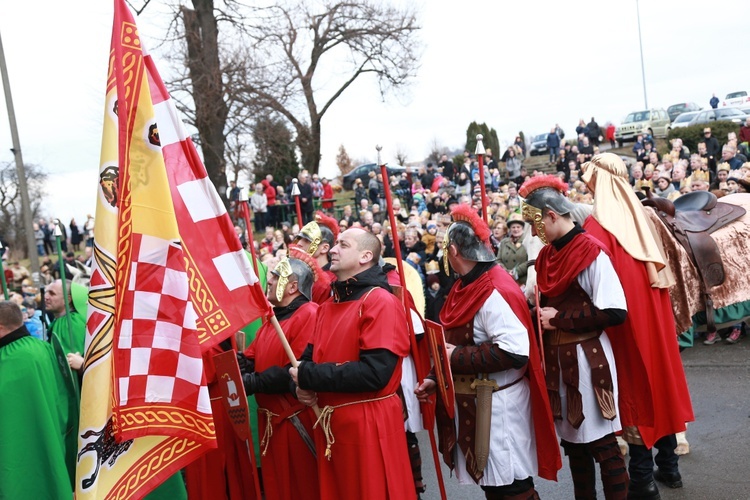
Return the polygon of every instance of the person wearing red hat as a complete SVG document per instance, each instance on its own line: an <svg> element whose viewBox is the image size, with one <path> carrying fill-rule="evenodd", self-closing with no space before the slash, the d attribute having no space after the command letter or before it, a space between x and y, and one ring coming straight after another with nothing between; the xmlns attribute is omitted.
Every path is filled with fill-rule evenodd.
<svg viewBox="0 0 750 500"><path fill-rule="evenodd" d="M330 271L330 262L329 251L336 243L339 232L339 225L336 220L319 211L315 215L315 220L310 222L303 227L295 239L294 244L313 256L322 271L313 286L313 301L319 304L329 300L332 296L330 284L336 280L335 274Z"/></svg>
<svg viewBox="0 0 750 500"><path fill-rule="evenodd" d="M613 351L606 330L626 320L627 308L624 292L608 254L601 243L583 230L571 217L576 206L567 198L567 184L557 176L547 175L530 178L521 188L524 216L532 225L532 233L546 243L536 258L537 284L540 294L540 302L537 306L543 334L547 388L558 434L569 461L574 486L575 498L596 498L595 462L599 464L605 497L609 499L626 499L628 494L628 478L624 461L615 436L621 427L617 406L618 382Z"/></svg>
<svg viewBox="0 0 750 500"><path fill-rule="evenodd" d="M454 221L446 231L442 247L446 270L451 268L459 275L439 316L444 327L455 390L455 420L449 417L442 402L436 408L440 448L445 462L454 471L461 484L479 484L488 499L521 499L538 498L532 476L554 480L561 464L537 343L526 299L510 275L497 265L489 244L490 229L468 205L457 205L451 212ZM417 389L417 395L423 400L436 389L436 382L428 377Z"/></svg>

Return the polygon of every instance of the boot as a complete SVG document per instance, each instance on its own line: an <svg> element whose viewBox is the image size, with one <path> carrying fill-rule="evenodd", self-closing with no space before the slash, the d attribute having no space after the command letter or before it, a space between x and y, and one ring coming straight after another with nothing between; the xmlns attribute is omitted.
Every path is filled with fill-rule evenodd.
<svg viewBox="0 0 750 500"><path fill-rule="evenodd" d="M412 473L416 492L418 497L427 490L423 482L421 454L416 434L411 432L406 432L408 453L411 465Z"/></svg>
<svg viewBox="0 0 750 500"><path fill-rule="evenodd" d="M605 497L608 500L612 499L623 500L628 497L628 487L629 479L623 457L614 434L610 434L602 438L589 444L589 448L595 461L599 463L601 476Z"/></svg>
<svg viewBox="0 0 750 500"><path fill-rule="evenodd" d="M574 498L577 500L587 500L596 498L595 482L596 482L594 458L589 451L587 444L570 443L562 440L562 445L566 456L568 456L572 478L574 486Z"/></svg>

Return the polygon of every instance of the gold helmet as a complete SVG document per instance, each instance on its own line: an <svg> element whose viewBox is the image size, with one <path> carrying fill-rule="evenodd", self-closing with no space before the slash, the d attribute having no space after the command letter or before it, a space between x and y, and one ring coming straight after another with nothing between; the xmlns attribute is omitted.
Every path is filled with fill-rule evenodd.
<svg viewBox="0 0 750 500"><path fill-rule="evenodd" d="M320 227L317 222L312 221L302 227L302 228L296 238L302 238L310 242L307 253L311 255L314 255L322 241L322 235Z"/></svg>

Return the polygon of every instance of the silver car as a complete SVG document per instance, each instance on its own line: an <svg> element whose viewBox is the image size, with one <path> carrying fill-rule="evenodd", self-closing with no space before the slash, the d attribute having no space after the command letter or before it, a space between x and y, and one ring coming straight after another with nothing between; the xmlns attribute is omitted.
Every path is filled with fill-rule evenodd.
<svg viewBox="0 0 750 500"><path fill-rule="evenodd" d="M691 111L679 114L672 123L672 128L682 128L690 126L694 120L701 111Z"/></svg>
<svg viewBox="0 0 750 500"><path fill-rule="evenodd" d="M688 125L705 124L709 124L716 121L731 121L738 124L744 124L748 116L744 112L737 108L721 108L717 109L712 109L704 110L698 113Z"/></svg>
<svg viewBox="0 0 750 500"><path fill-rule="evenodd" d="M637 136L647 134L656 137L666 137L671 128L671 122L667 113L664 109L652 109L629 113L621 124L616 130L615 138L620 148L624 142L636 140Z"/></svg>

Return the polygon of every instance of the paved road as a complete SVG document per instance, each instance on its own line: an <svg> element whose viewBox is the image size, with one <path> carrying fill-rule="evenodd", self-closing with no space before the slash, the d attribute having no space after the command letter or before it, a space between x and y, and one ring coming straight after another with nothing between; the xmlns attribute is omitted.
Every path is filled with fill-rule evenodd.
<svg viewBox="0 0 750 500"><path fill-rule="evenodd" d="M680 467L685 487L675 490L660 488L662 499L703 500L713 499L730 500L750 499L750 338L743 338L738 345L719 343L712 346L705 346L699 343L693 348L684 351L682 355L693 402L696 421L689 426L690 453L680 458ZM573 488L566 461L563 457L563 469L559 472L559 483L536 479L536 486L542 498L561 499L573 498ZM428 437L426 432L419 436L428 491L423 499L440 499ZM444 465L442 466L448 498L467 500L485 498L477 486L460 486ZM600 484L598 484L598 498L603 498Z"/></svg>

